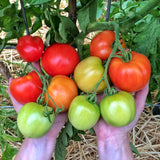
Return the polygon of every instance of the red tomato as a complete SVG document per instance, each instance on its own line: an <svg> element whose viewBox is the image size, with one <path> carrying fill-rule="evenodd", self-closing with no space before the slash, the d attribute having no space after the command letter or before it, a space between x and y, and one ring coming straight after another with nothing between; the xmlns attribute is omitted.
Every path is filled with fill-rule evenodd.
<svg viewBox="0 0 160 160"><path fill-rule="evenodd" d="M130 92L134 92L139 90L143 88L146 85L150 78L151 71L151 67L150 62L146 56L142 54L132 51L131 53L132 55L132 60L128 62L124 62L121 58L112 58L110 63L109 66L109 76L113 84L119 88L119 89Z"/></svg>
<svg viewBox="0 0 160 160"><path fill-rule="evenodd" d="M29 102L36 102L37 99L42 92L42 83L38 75L35 71L31 71L33 72L28 73L28 75L21 77L13 79L10 84L9 88L12 95L17 101L23 104L25 104Z"/></svg>
<svg viewBox="0 0 160 160"><path fill-rule="evenodd" d="M55 43L46 49L42 57L41 62L43 68L50 76L61 75L69 75L73 73L74 69L78 63L79 61L79 57L77 52L73 47L68 44L63 44Z"/></svg>
<svg viewBox="0 0 160 160"><path fill-rule="evenodd" d="M104 60L109 57L109 56L112 51L112 44L115 40L115 32L107 30L108 31L103 31L97 34L92 40L90 46L90 55L92 56L96 56L102 59L103 60Z"/></svg>
<svg viewBox="0 0 160 160"><path fill-rule="evenodd" d="M27 36L22 36L18 41L17 47L16 47L18 52L23 59L25 61L29 62L33 62L39 60L42 55L43 49L44 49L44 45L42 40L41 38L37 36L33 36L33 37L29 35L25 35Z"/></svg>
<svg viewBox="0 0 160 160"><path fill-rule="evenodd" d="M68 110L69 107L71 102L75 96L76 97L78 94L78 90L75 82L70 78L64 75L58 75L53 77L49 85L47 90L50 97L51 97L50 99L45 93L45 101L46 103L48 99L48 105L54 109L55 111L56 107L52 101L51 99L52 98L56 104L59 108L62 108L63 105L65 109L64 108L63 112L67 110Z"/></svg>

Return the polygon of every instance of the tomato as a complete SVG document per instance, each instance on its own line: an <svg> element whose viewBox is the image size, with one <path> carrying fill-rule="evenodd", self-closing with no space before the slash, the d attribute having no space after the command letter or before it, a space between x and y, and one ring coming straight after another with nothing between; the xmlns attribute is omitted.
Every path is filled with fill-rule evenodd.
<svg viewBox="0 0 160 160"><path fill-rule="evenodd" d="M86 130L92 128L97 122L100 116L100 112L99 107L96 103L89 103L91 102L87 101L87 97L84 95L80 95L76 97L75 97L71 103L70 108L69 106L68 116L69 120L74 127L79 130Z"/></svg>
<svg viewBox="0 0 160 160"><path fill-rule="evenodd" d="M109 76L113 84L119 88L119 89L130 92L134 92L139 90L143 88L148 82L150 78L151 71L151 67L150 63L148 59L145 55L132 51L132 57L131 61L127 62L125 62L120 58L112 58L110 63L109 66Z"/></svg>
<svg viewBox="0 0 160 160"><path fill-rule="evenodd" d="M102 59L103 60L104 60L109 57L111 52L112 52L112 44L115 40L115 33L116 32L112 31L106 30L108 31L103 31L97 34L92 40L90 44L90 49L89 47L91 57L92 56L96 56Z"/></svg>
<svg viewBox="0 0 160 160"><path fill-rule="evenodd" d="M39 60L42 55L44 49L44 45L42 39L40 37L36 36L24 35L26 36L22 36L18 41L18 43L16 47L16 48L18 52L23 59L25 61L29 62L33 62Z"/></svg>
<svg viewBox="0 0 160 160"><path fill-rule="evenodd" d="M24 137L29 138L39 138L43 136L49 131L53 124L55 119L55 117L54 113L52 114L50 114L50 122L47 116L46 118L43 114L43 112L46 112L46 108L43 106L33 102L31 102L26 104L20 109L20 110L17 117L17 124L19 129L24 136ZM49 110L51 110L49 106L48 109Z"/></svg>
<svg viewBox="0 0 160 160"><path fill-rule="evenodd" d="M41 62L43 68L50 76L61 75L69 75L73 73L75 67L78 63L79 61L79 57L77 52L73 47L68 44L63 44L55 43L46 49L42 57Z"/></svg>
<svg viewBox="0 0 160 160"><path fill-rule="evenodd" d="M127 125L133 121L135 117L136 113L136 106L135 101L133 97L130 93L123 91L118 92L118 93L111 96L108 96L103 98L100 103L100 110L102 117L109 125L117 127L121 127Z"/></svg>
<svg viewBox="0 0 160 160"><path fill-rule="evenodd" d="M30 102L36 102L37 98L39 97L42 92L42 83L38 75L35 71L33 71L29 73L25 76L16 78L12 80L9 87L10 91L10 92L15 99L19 102L23 104Z"/></svg>
<svg viewBox="0 0 160 160"><path fill-rule="evenodd" d="M80 90L82 90L84 92L90 92L97 83L103 76L104 72L104 67L103 67L101 59L97 57L91 56L82 60L76 67L74 71L74 78L76 83ZM106 87L106 85L105 81L102 81L99 86L97 90L97 92L103 91Z"/></svg>
<svg viewBox="0 0 160 160"><path fill-rule="evenodd" d="M120 41L121 45L123 49L126 49L126 44L124 40L124 39L121 38Z"/></svg>
<svg viewBox="0 0 160 160"><path fill-rule="evenodd" d="M69 107L71 102L75 96L76 97L78 94L78 89L75 82L70 78L64 75L58 75L53 77L49 85L47 90L49 95L51 98L49 98L46 92L45 97L45 101L46 103L48 99L48 105L52 107L55 111L56 107L52 101L51 99L52 97L53 100L59 108L62 108L63 105L65 109L64 108L63 112L68 110Z"/></svg>

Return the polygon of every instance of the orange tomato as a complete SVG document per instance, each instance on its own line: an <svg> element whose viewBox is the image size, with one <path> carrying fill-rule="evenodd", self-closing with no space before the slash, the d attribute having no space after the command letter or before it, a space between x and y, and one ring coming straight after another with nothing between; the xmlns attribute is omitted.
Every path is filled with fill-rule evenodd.
<svg viewBox="0 0 160 160"><path fill-rule="evenodd" d="M54 109L55 111L56 107L53 102L54 101L58 107L62 109L62 106L64 106L64 110L61 112L63 112L67 111L73 98L77 96L78 94L78 89L76 83L70 78L64 75L58 75L54 77L53 77L47 89L48 93L49 94L45 93L44 101L49 103L47 104ZM52 97L53 101L51 99Z"/></svg>
<svg viewBox="0 0 160 160"><path fill-rule="evenodd" d="M124 40L124 39L121 38L120 41L121 45L123 49L126 49L126 44Z"/></svg>

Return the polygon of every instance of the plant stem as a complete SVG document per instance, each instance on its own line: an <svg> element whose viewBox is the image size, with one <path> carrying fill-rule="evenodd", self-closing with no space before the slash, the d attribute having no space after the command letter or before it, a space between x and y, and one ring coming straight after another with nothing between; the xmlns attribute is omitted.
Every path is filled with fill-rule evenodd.
<svg viewBox="0 0 160 160"><path fill-rule="evenodd" d="M26 16L25 8L24 7L23 0L20 0L21 7L24 20L26 28L27 35L30 35L28 24Z"/></svg>
<svg viewBox="0 0 160 160"><path fill-rule="evenodd" d="M75 24L77 19L76 8L76 0L70 0L68 1L69 11L69 17Z"/></svg>

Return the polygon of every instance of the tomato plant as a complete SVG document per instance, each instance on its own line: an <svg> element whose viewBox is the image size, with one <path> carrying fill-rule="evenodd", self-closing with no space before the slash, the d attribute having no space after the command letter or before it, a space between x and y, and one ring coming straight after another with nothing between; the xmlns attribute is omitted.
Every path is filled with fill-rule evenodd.
<svg viewBox="0 0 160 160"><path fill-rule="evenodd" d="M132 122L134 120L136 113L136 106L135 101L132 95L131 94L124 91L121 91L116 94L109 96L103 98L100 103L100 108L101 114L103 118L108 124L112 126L119 127L125 126Z"/></svg>
<svg viewBox="0 0 160 160"><path fill-rule="evenodd" d="M92 90L98 82L102 77L104 73L104 68L102 64L102 62L100 58L92 56L91 56L82 60L76 67L74 71L74 78L76 83L80 90L82 90L84 92L88 92L92 91ZM102 81L99 86L97 90L97 92L103 91L106 86L105 81Z"/></svg>
<svg viewBox="0 0 160 160"><path fill-rule="evenodd" d="M98 120L100 116L100 112L99 107L96 103L91 103L88 101L87 100L87 96L83 95L78 95L80 96L75 97L71 103L69 108L68 115L69 120L74 127L79 130L86 130L91 128L95 125Z"/></svg>
<svg viewBox="0 0 160 160"><path fill-rule="evenodd" d="M139 90L143 88L148 82L150 78L151 70L150 62L146 56L142 54L133 51L131 52L132 58L130 61L126 62L124 62L121 58L113 57L109 65L109 76L113 84L119 88L119 89L130 92L134 92Z"/></svg>
<svg viewBox="0 0 160 160"><path fill-rule="evenodd" d="M38 36L34 36L27 35L20 37L17 44L16 48L18 52L23 59L25 61L29 62L33 62L39 60L42 55L44 49L44 45L42 39Z"/></svg>
<svg viewBox="0 0 160 160"><path fill-rule="evenodd" d="M46 92L45 97L45 102L48 102L48 105L52 107L55 111L57 105L58 107L62 109L62 105L64 108L63 112L68 110L70 104L74 97L76 97L78 94L78 89L75 82L70 78L64 75L58 75L53 77L49 85L47 90L48 94ZM56 106L53 102L54 101L56 104ZM53 100L52 102L52 98Z"/></svg>
<svg viewBox="0 0 160 160"><path fill-rule="evenodd" d="M90 44L90 48L89 48L91 56L96 56L102 59L103 60L104 60L109 57L109 56L112 51L112 45L115 40L115 32L113 31L105 30L107 31L103 31L97 34L92 40Z"/></svg>
<svg viewBox="0 0 160 160"><path fill-rule="evenodd" d="M74 69L78 63L79 61L79 57L77 52L73 47L68 44L63 44L55 43L46 49L42 57L41 62L43 68L50 76L59 75L69 75L73 73Z"/></svg>
<svg viewBox="0 0 160 160"><path fill-rule="evenodd" d="M11 81L9 88L12 95L17 101L23 104L30 102L36 102L37 98L39 97L42 92L42 84L41 80L38 75L35 71L33 71L29 73L25 76L16 78Z"/></svg>
<svg viewBox="0 0 160 160"><path fill-rule="evenodd" d="M54 122L55 117L54 113L50 114L50 122L47 116L46 118L43 114L43 112L46 112L46 108L43 106L33 102L31 102L26 104L25 104L20 110L17 117L17 124L19 129L24 136L24 137L29 138L39 138L43 136L49 131L52 126ZM50 110L50 107L48 107L48 110Z"/></svg>

